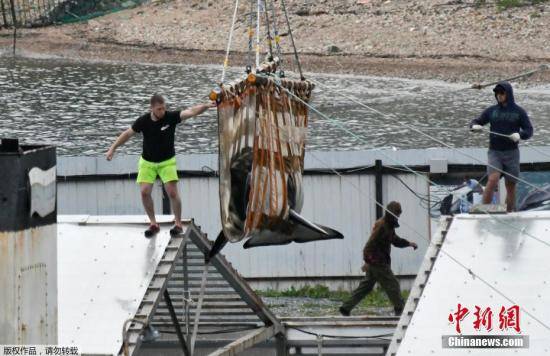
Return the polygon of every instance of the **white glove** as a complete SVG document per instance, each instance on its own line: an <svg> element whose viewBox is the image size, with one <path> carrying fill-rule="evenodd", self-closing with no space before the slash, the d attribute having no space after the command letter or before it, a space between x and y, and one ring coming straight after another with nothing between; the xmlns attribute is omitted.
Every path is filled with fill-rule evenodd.
<svg viewBox="0 0 550 356"><path fill-rule="evenodd" d="M514 134L509 135L509 137L512 141L517 142L521 141L520 140L520 134L518 133L512 133Z"/></svg>
<svg viewBox="0 0 550 356"><path fill-rule="evenodd" d="M476 125L478 124L474 125L471 127L471 131L476 132L482 131L482 128L484 128L480 125Z"/></svg>

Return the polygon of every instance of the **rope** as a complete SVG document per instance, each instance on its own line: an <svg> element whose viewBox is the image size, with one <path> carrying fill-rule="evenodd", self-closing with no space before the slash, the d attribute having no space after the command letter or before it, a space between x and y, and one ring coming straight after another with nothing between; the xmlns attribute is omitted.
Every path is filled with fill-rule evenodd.
<svg viewBox="0 0 550 356"><path fill-rule="evenodd" d="M205 263L204 266L201 283L201 287L197 306L195 312L195 316L192 335L190 348L190 352L191 356L194 356L194 353L199 324L201 311L205 293L207 278L209 264Z"/></svg>
<svg viewBox="0 0 550 356"><path fill-rule="evenodd" d="M239 0L235 0L235 6L232 21L226 52L225 60L224 60L222 73L220 85L224 84L226 72L229 64L229 57L232 40L235 26L238 8Z"/></svg>
<svg viewBox="0 0 550 356"><path fill-rule="evenodd" d="M357 135L353 131L348 129L336 120L329 117L312 106L308 103L304 101L300 98L287 89L282 86L278 85L280 88L315 112L319 115L340 128L359 140L364 142L363 138ZM401 163L390 156L384 153L384 151L380 151L381 154L390 160L401 166L406 170L420 177L420 178L433 185L441 188L445 190L449 193L452 191L444 187L439 185L428 178L424 175ZM484 212L488 217L500 223L508 226L513 229L518 231L549 247L550 247L550 243L541 239L536 236L526 232L522 229L518 229L517 227L512 224L506 222L487 212ZM546 193L546 191L542 190L541 191Z"/></svg>
<svg viewBox="0 0 550 356"><path fill-rule="evenodd" d="M513 304L518 304L498 289L494 287L488 282L473 272L473 271L451 255L442 248L440 248L441 253L447 255L451 260L480 281L492 290ZM279 81L275 80L275 83L284 91L312 110L328 120L330 122L335 122L337 126L342 126L337 121L329 117L315 108L281 85ZM529 312L529 311L522 308L523 312L529 316L538 323L550 331L550 326L549 326ZM433 244L428 237L426 237L409 224L405 224L414 232L419 236L427 241L428 244ZM424 179L427 179L423 175L411 169L403 164L399 164L408 170ZM389 214L390 214L397 218L397 216L388 210L380 203L375 201L376 204ZM363 141L363 139L350 130L343 126L342 129ZM543 243L547 244L547 243L531 235L528 235ZM338 172L334 170L334 173L341 176ZM491 219L495 217L489 214L488 214ZM523 229L519 232L524 233ZM427 182L431 182L428 178ZM389 157L392 161L393 158Z"/></svg>
<svg viewBox="0 0 550 356"><path fill-rule="evenodd" d="M287 89L281 86L279 87L281 88L302 103L321 116L325 118L330 122L335 122L337 126L339 126L345 131L356 137L361 140L363 139L356 135L353 131L349 130L336 121L332 119L309 104L305 102ZM550 247L550 243L547 242L531 234L526 233L524 229L519 229L515 226L504 221L486 212L485 213L490 218L510 227L511 228L518 231L523 234L545 245ZM380 151L382 154L391 160L396 162L403 167L408 171L416 175L430 183L436 186L441 187L432 181L428 178L403 164L400 163L389 156L385 155L383 151ZM422 238L424 236L417 232ZM382 205L378 202L376 202L377 205ZM488 285L492 288L494 287Z"/></svg>
<svg viewBox="0 0 550 356"><path fill-rule="evenodd" d="M460 151L453 147L411 126L397 121L399 124L419 133L424 136L426 136L435 141L477 161L480 161L476 158ZM294 50L295 59L299 68L301 79L304 79L296 48L292 34L284 0L282 0L282 3ZM259 12L260 0L258 0L257 31L256 65L259 66ZM366 105L348 97L352 101L368 109L392 120L394 120L392 117ZM513 301L497 289L492 286L483 279L477 276L478 279L506 299L515 304ZM476 276L473 272L459 261L441 249L441 251L458 264L467 270L471 275ZM323 116L327 116L321 113L289 91L285 88L282 88L291 95L297 98L305 104ZM522 308L524 312L546 328L550 330L550 328L527 311ZM540 190L537 186L532 185L532 184L510 174L500 171L503 173L513 177L534 188ZM411 169L410 171L424 178L424 176ZM206 277L203 274L203 280L204 282ZM424 236L412 229L422 237ZM333 120L327 117L331 122ZM338 93L341 95L346 96L344 94ZM496 167L492 167L499 171ZM383 206L382 208L387 211ZM377 201L376 203L380 205Z"/></svg>
<svg viewBox="0 0 550 356"><path fill-rule="evenodd" d="M394 122L401 126L405 127L426 137L444 146L453 150L460 154L483 164L486 164L477 158L454 147L441 140L434 137L422 131L411 125L402 122L394 118L392 115L386 114L363 103L352 97L343 93L336 91L337 94L357 104ZM543 190L537 186L531 183L502 170L488 163L486 165L501 173L527 185L536 190L542 192L547 193ZM313 80L309 80L312 82L320 86L325 87L322 83Z"/></svg>
<svg viewBox="0 0 550 356"><path fill-rule="evenodd" d="M260 66L260 1L262 0L257 0L257 5L256 26L256 68L258 69Z"/></svg>
<svg viewBox="0 0 550 356"><path fill-rule="evenodd" d="M437 247L439 251L444 254L474 278L476 278L495 292L516 306L518 304L498 289L494 287L488 282L462 263L441 247ZM399 217L373 198L362 191L359 187L352 183L350 183L359 193L372 201L387 213L398 219ZM402 220L403 225L409 228L422 239L426 240L429 245L436 245L428 238L427 238L414 227L410 224ZM521 310L541 325L548 330L550 330L550 326L546 324L521 306ZM345 177L334 169L332 169L334 173L342 178ZM316 159L321 162L324 163L327 168L331 169L327 163L317 158ZM315 334L303 330L297 329L298 330L306 333ZM331 337L328 335L323 335L326 337Z"/></svg>
<svg viewBox="0 0 550 356"><path fill-rule="evenodd" d="M339 335L334 335L318 333L291 326L287 326L287 328L299 331L300 332L314 336L323 338L346 339L372 339L389 340L385 337L390 337L394 335L391 333L378 335L368 336L361 336Z"/></svg>
<svg viewBox="0 0 550 356"><path fill-rule="evenodd" d="M429 127L421 125L415 125L415 127L425 131L442 131L440 130L449 131L457 131L465 133L472 131L464 128L449 128L433 127ZM522 146L530 149L540 154L545 157L550 158L550 154L543 151L537 148L530 143L526 141L522 141ZM504 137L509 138L509 135L499 133L489 130L487 130L488 133ZM374 127L379 125L373 124L368 126ZM471 138L471 135L466 136Z"/></svg>
<svg viewBox="0 0 550 356"><path fill-rule="evenodd" d="M289 20L287 11L285 3L285 0L281 0L281 3L282 7L285 17L288 29L288 32L290 36L293 48L295 61L297 65L299 71L300 77L301 80L305 80L302 70L297 51Z"/></svg>
<svg viewBox="0 0 550 356"><path fill-rule="evenodd" d="M252 66L252 45L254 32L253 27L254 2L254 0L250 0L249 22L248 29L248 43L247 64L247 73L250 73Z"/></svg>
<svg viewBox="0 0 550 356"><path fill-rule="evenodd" d="M524 142L526 147L548 158L550 158L550 155L547 153L540 150L535 147L528 144L529 143ZM504 137L509 138L509 135L507 135L492 131L491 130L487 130L487 132L496 136Z"/></svg>
<svg viewBox="0 0 550 356"><path fill-rule="evenodd" d="M408 190L419 199L421 208L422 207L429 211L428 212L436 206L442 203L442 201L439 197L432 205L432 200L429 195L426 195L420 194L416 192L400 178L396 175L392 174L390 175L397 180Z"/></svg>
<svg viewBox="0 0 550 356"><path fill-rule="evenodd" d="M281 50L280 43L280 38L278 29L276 21L277 18L274 4L272 1L271 5L273 29L274 35L275 45L277 53L278 58L279 57L280 62L279 66L282 73L283 71L283 63ZM269 0L265 0L266 2L266 6L268 5L267 1Z"/></svg>
<svg viewBox="0 0 550 356"><path fill-rule="evenodd" d="M477 83L470 85L472 86L468 89L481 89L485 88L489 86L495 85L502 81L511 81L525 77L528 77L540 71L544 71L549 69L550 67L546 64L542 64L544 65L540 65L537 69L522 73L518 75L505 79L493 82L481 84Z"/></svg>
<svg viewBox="0 0 550 356"><path fill-rule="evenodd" d="M264 0L263 5L264 13L266 21L266 31L267 41L269 52L269 61L273 61L273 50L271 33L270 26L269 15L267 7L267 0Z"/></svg>

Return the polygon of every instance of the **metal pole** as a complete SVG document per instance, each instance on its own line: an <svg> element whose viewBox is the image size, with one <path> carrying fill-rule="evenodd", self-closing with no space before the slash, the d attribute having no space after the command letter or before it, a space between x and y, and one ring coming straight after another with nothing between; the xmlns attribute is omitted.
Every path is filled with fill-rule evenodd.
<svg viewBox="0 0 550 356"><path fill-rule="evenodd" d="M12 16L12 23L14 28L13 41L13 56L15 56L16 48L17 27L17 22L16 17L14 0L10 0Z"/></svg>
<svg viewBox="0 0 550 356"><path fill-rule="evenodd" d="M283 333L281 333L276 335L276 356L288 356L288 348L287 344L286 335Z"/></svg>
<svg viewBox="0 0 550 356"><path fill-rule="evenodd" d="M0 0L0 10L2 13L3 22L3 26L1 27L5 27L7 28L8 26L6 14L6 8L5 10L4 0Z"/></svg>
<svg viewBox="0 0 550 356"><path fill-rule="evenodd" d="M191 298L191 294L189 288L189 274L187 253L188 251L188 243L184 247L182 259L183 259L183 270L184 292L183 290L185 301L184 309L186 329L187 342L189 343L191 342L190 325L190 308L188 300L192 299Z"/></svg>
<svg viewBox="0 0 550 356"><path fill-rule="evenodd" d="M323 356L322 350L323 344L323 339L322 335L317 335L317 344L318 356Z"/></svg>
<svg viewBox="0 0 550 356"><path fill-rule="evenodd" d="M201 285L200 289L199 296L195 312L195 317L193 323L193 331L190 346L191 344L191 355L195 355L195 349L196 339L198 334L198 330L202 305L204 297L207 282L207 278L209 265L205 262L202 276Z"/></svg>
<svg viewBox="0 0 550 356"><path fill-rule="evenodd" d="M376 219L382 218L383 214L383 191L382 193L383 185L382 180L383 176L382 171L383 167L382 164L382 160L375 160L375 182L376 204Z"/></svg>
<svg viewBox="0 0 550 356"><path fill-rule="evenodd" d="M187 344L183 336L172 302L169 294L168 289L165 289L164 294L164 299L168 308L172 321L176 330L176 333L183 351L185 356L189 356L190 354L188 349Z"/></svg>

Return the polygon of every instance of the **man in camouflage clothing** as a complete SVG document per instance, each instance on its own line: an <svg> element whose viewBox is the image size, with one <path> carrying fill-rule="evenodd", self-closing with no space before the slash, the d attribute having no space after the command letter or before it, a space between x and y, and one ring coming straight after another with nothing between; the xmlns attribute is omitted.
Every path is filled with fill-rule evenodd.
<svg viewBox="0 0 550 356"><path fill-rule="evenodd" d="M399 283L391 269L391 259L390 257L391 245L401 248L412 246L416 251L417 244L397 236L395 229L399 226L398 219L402 212L400 203L393 201L387 205L385 216L375 222L371 235L363 251L364 264L363 270L366 274L366 278L362 280L358 288L354 290L350 298L343 303L339 310L342 315L349 316L352 309L365 297L371 292L377 281L388 296L394 307L395 314L400 316L404 307L404 302L402 298Z"/></svg>

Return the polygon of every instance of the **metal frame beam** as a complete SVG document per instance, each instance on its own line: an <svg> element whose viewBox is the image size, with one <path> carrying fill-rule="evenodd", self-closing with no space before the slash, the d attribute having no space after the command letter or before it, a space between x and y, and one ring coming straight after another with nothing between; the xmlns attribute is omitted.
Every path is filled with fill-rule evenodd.
<svg viewBox="0 0 550 356"><path fill-rule="evenodd" d="M242 276L237 273L223 255L218 254L209 261L234 289L259 318L268 326L273 325L275 328L275 334L279 334L283 331L283 327L277 318L267 307L259 296L255 293ZM188 228L194 230L195 233L188 234L191 240L205 256L209 253L211 247L211 243L203 234L196 230L194 224L190 224Z"/></svg>
<svg viewBox="0 0 550 356"><path fill-rule="evenodd" d="M185 356L191 356L186 342L183 336L181 328L176 314L167 288L164 291L164 299L167 306L173 323L176 331L177 336Z"/></svg>
<svg viewBox="0 0 550 356"><path fill-rule="evenodd" d="M232 356L237 355L247 349L252 347L257 344L265 341L269 339L274 336L275 330L274 326L269 326L258 329L238 339L222 348L219 349L209 355L210 356Z"/></svg>

